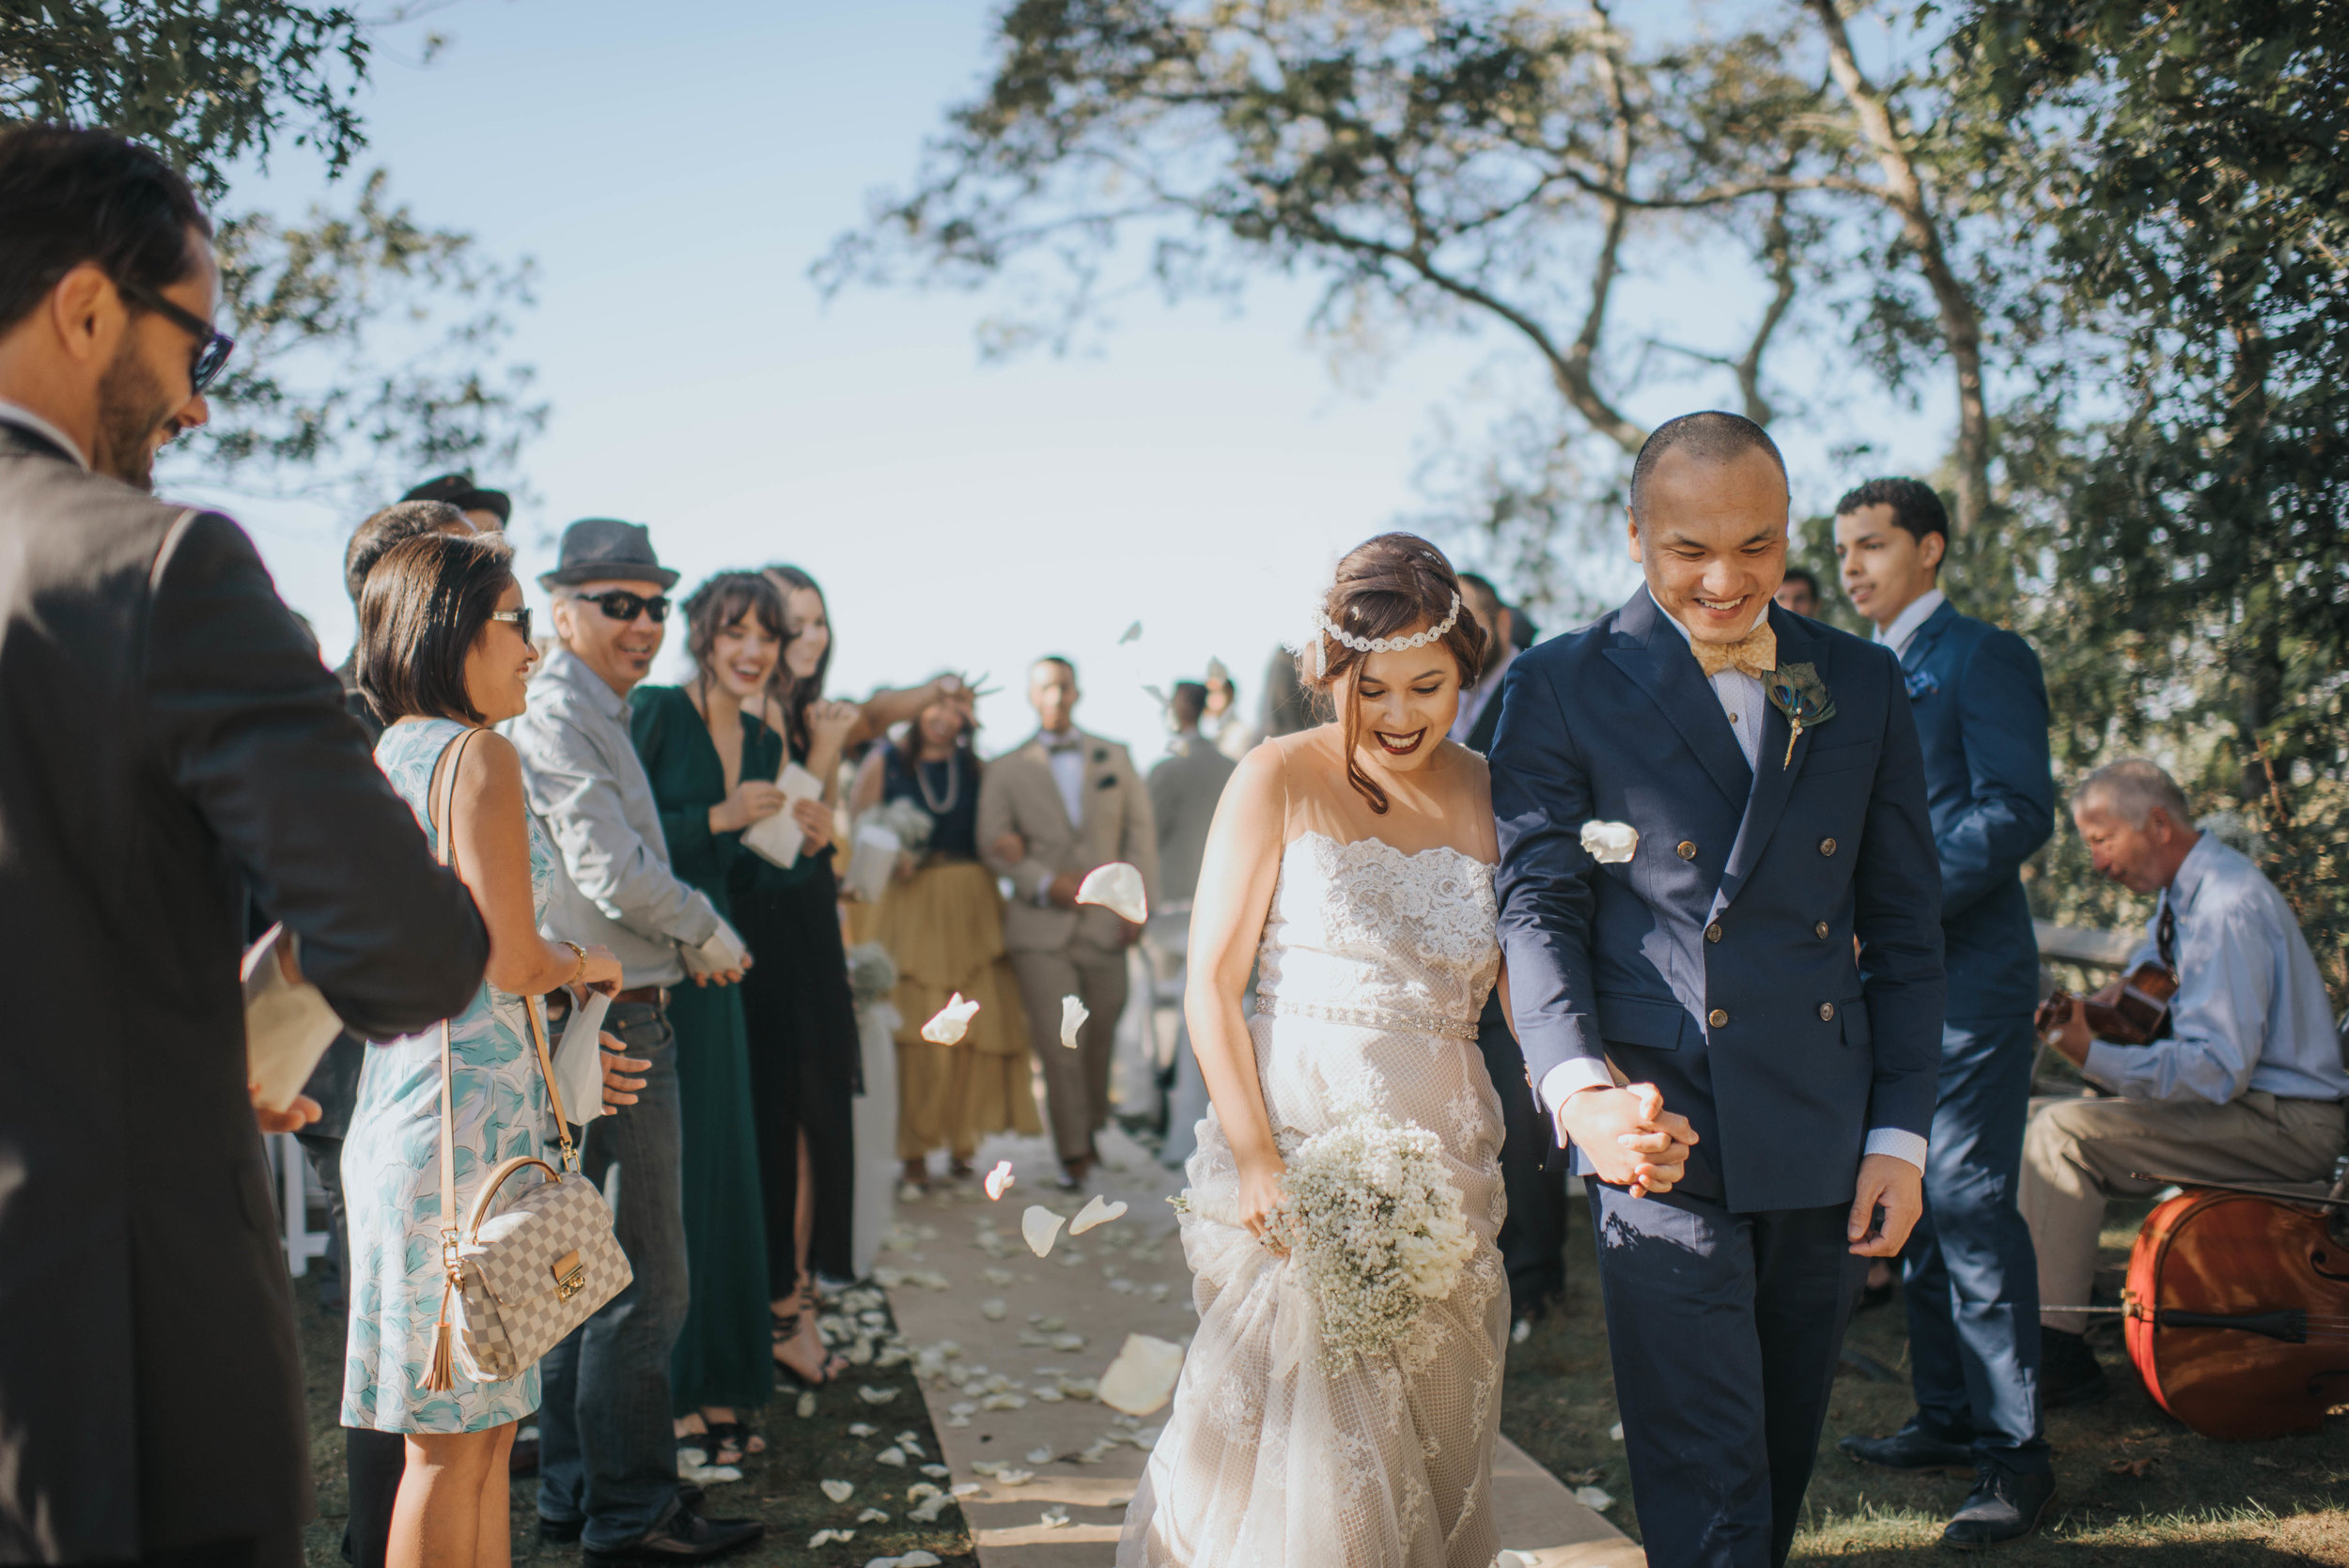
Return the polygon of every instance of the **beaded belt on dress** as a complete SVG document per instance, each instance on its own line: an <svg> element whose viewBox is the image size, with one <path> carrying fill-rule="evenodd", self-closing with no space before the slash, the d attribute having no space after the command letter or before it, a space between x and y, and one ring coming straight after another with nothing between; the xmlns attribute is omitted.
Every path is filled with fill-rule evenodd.
<svg viewBox="0 0 2349 1568"><path fill-rule="evenodd" d="M1476 1020L1461 1021L1381 1009L1337 1006L1287 1000L1259 991L1257 1011L1261 1014L1289 1015L1400 1033L1430 1034L1473 1042L1478 1036Z"/></svg>

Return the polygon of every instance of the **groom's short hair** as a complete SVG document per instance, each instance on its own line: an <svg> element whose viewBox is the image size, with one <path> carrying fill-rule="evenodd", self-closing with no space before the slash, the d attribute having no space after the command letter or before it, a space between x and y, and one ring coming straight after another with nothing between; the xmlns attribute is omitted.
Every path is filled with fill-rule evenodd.
<svg viewBox="0 0 2349 1568"><path fill-rule="evenodd" d="M1628 505L1635 522L1643 520L1642 492L1653 471L1665 455L1677 450L1703 461L1724 464L1754 449L1766 453L1784 479L1788 472L1781 454L1763 426L1742 415L1719 411L1703 411L1671 419L1656 428L1645 441L1635 460L1628 491Z"/></svg>

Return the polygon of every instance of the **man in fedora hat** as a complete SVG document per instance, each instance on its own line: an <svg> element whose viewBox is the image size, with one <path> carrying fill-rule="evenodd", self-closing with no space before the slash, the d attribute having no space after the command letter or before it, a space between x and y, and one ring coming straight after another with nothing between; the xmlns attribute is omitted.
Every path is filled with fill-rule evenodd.
<svg viewBox="0 0 2349 1568"><path fill-rule="evenodd" d="M477 533L504 532L511 519L511 498L506 492L479 487L469 471L441 474L419 484L401 496L401 502L437 502L451 505L463 513Z"/></svg>
<svg viewBox="0 0 2349 1568"><path fill-rule="evenodd" d="M670 1354L685 1314L688 1290L680 1179L681 1136L674 1038L664 1009L669 987L686 978L685 953L729 932L708 898L674 875L652 788L632 744L628 695L646 676L661 644L677 573L661 565L643 524L586 518L565 530L556 567L538 579L552 597L556 645L530 685L527 710L510 725L532 804L547 824L570 875L557 880L550 925L608 947L622 959L624 980L605 1027L624 1040L629 1057L647 1063L635 1104L588 1124L582 1166L600 1185L616 1173L615 1233L634 1269L634 1281L542 1362L540 1532L550 1542L582 1541L589 1561L705 1560L759 1538L757 1521L708 1519L678 1496L668 1373ZM697 983L739 980L737 967L695 975Z"/></svg>

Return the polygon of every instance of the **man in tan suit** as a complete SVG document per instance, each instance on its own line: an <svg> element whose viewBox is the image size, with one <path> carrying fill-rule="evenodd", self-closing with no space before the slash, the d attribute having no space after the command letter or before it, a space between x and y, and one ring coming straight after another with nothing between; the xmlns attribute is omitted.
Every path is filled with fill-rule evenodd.
<svg viewBox="0 0 2349 1568"><path fill-rule="evenodd" d="M1080 693L1072 662L1050 655L1033 665L1029 696L1040 722L1035 737L987 766L979 798L977 833L988 867L1013 883L1003 921L1005 941L1031 1020L1032 1045L1045 1079L1048 1113L1066 1188L1078 1186L1097 1159L1093 1133L1107 1121L1113 1034L1128 996L1126 953L1142 930L1105 908L1075 903L1083 876L1102 864L1122 861L1138 866L1153 902L1157 895L1157 844L1149 798L1125 746L1078 731L1071 721ZM1073 1051L1060 1043L1063 998L1074 995L1089 1012Z"/></svg>

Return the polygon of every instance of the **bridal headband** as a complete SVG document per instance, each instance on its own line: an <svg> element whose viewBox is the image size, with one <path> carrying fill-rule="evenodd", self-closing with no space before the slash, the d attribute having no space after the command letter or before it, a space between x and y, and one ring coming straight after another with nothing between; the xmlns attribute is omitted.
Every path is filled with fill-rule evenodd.
<svg viewBox="0 0 2349 1568"><path fill-rule="evenodd" d="M1316 678L1327 678L1328 661L1323 636L1332 637L1347 647L1362 653L1411 650L1427 645L1446 636L1455 626L1461 608L1461 598L1455 591L1452 596L1448 615L1439 624L1408 637L1366 638L1344 630L1317 607L1315 612L1312 636ZM1302 654L1301 644L1296 651Z"/></svg>

